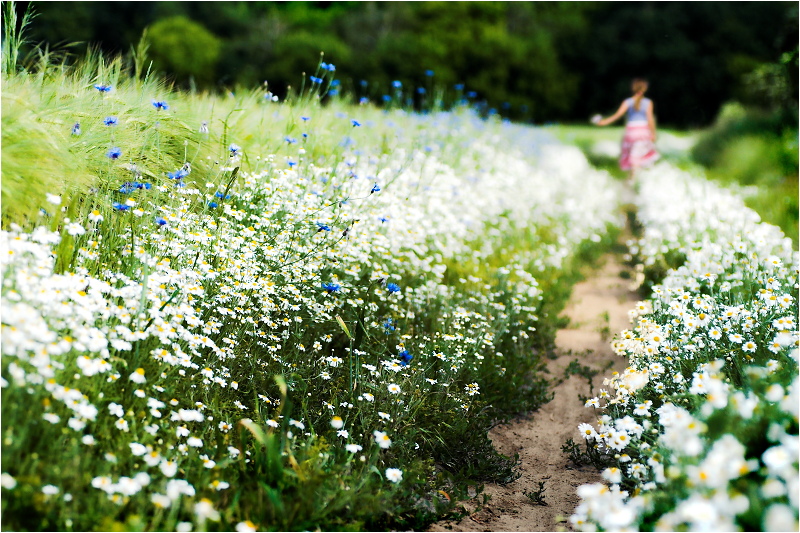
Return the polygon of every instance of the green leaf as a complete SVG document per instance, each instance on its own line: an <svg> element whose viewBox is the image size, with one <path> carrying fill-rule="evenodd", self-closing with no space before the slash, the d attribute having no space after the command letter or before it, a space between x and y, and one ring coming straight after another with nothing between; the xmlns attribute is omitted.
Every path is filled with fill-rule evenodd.
<svg viewBox="0 0 800 533"><path fill-rule="evenodd" d="M348 337L348 338L352 340L353 338L347 326L341 316L337 315L336 319L339 324Z"/></svg>

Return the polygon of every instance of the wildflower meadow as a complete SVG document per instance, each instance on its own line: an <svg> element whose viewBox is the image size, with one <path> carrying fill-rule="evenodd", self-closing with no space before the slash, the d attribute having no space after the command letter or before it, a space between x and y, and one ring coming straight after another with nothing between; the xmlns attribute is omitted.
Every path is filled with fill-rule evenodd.
<svg viewBox="0 0 800 533"><path fill-rule="evenodd" d="M553 381L545 368L566 299L584 268L613 247L625 225L622 181L591 166L579 148L559 141L548 129L513 124L462 103L445 109L434 91L421 113L403 106L407 88L395 81L385 102L355 101L340 91L335 65L324 61L282 100L266 85L222 94L177 90L148 71L141 50L129 61L93 53L70 67L42 54L35 68L18 69L5 47L2 83L2 447L2 525L7 530L203 531L419 529L452 514L484 483L515 480L516 459L494 451L488 429L548 402ZM577 529L796 529L798 504L797 252L778 228L763 223L735 195L667 162L639 175L629 256L646 299L631 312L632 326L615 337L614 348L631 365L586 404L600 415L598 424L576 427L574 452L601 467L606 484L582 485L571 522Z"/></svg>
<svg viewBox="0 0 800 533"><path fill-rule="evenodd" d="M486 432L498 420L536 407L549 399L541 358L551 348L557 313L580 264L610 242L621 221L615 201L618 185L607 173L591 169L579 149L559 144L540 131L480 117L468 107L419 115L330 98L336 66L324 63L292 100L279 102L264 88L225 97L173 92L159 82L126 73L120 63L93 56L78 71L49 67L3 78L3 216L3 517L10 529L307 529L414 527L447 513L475 482L514 478L514 460L495 453Z"/></svg>

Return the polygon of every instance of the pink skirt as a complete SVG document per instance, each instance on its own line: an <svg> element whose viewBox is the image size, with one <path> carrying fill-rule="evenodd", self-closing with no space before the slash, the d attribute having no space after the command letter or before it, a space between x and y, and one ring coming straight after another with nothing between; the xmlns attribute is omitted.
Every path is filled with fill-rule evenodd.
<svg viewBox="0 0 800 533"><path fill-rule="evenodd" d="M621 148L621 153L619 162L621 170L630 170L634 168L648 167L661 157L656 150L652 138L650 129L646 122L633 122L626 125Z"/></svg>

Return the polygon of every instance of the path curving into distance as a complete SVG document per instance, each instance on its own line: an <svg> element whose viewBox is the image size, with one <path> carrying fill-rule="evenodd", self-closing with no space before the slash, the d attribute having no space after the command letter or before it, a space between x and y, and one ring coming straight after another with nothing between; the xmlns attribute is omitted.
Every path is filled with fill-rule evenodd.
<svg viewBox="0 0 800 533"><path fill-rule="evenodd" d="M491 497L486 504L471 501L464 504L470 514L459 521L444 521L433 524L428 531L572 531L568 519L578 502L576 491L578 485L602 481L599 474L591 465L574 468L560 447L570 438L584 447L576 428L581 422L596 423L594 411L585 407L579 396L591 396L587 377L572 375L553 389L554 398L530 416L496 428L489 433L499 452L510 456L519 453L521 478L505 486L487 484L483 492ZM551 379L563 377L565 369L577 358L580 364L601 371L592 379L595 392L602 387L603 378L609 376L613 370L623 371L627 362L613 353L610 347L611 336L630 326L628 311L634 307L639 297L630 289L631 280L621 277L625 268L619 255L607 255L599 269L591 273L586 280L576 285L563 314L569 318L569 325L556 333L556 359L547 361ZM538 490L540 481L545 481L544 505L535 504L523 493Z"/></svg>

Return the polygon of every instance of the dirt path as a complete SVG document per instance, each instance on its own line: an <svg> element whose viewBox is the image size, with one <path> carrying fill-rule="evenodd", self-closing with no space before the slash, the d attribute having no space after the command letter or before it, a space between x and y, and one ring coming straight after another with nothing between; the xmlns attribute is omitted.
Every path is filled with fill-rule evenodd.
<svg viewBox="0 0 800 533"><path fill-rule="evenodd" d="M430 531L571 531L568 519L578 502L576 488L581 484L599 481L601 476L590 466L570 470L568 458L560 449L569 437L580 442L577 425L582 422L595 422L595 416L579 399L579 395L589 396L589 386L586 377L573 375L554 388L554 399L529 417L496 428L489 434L500 452L511 456L519 452L521 477L507 486L487 485L484 492L492 497L485 505L478 506L477 502L469 502L464 506L472 513L458 522L440 522L431 526ZM618 256L608 255L602 267L576 286L565 311L570 320L569 327L558 331L556 341L558 358L547 362L552 377L563 377L565 368L576 358L580 364L596 369L607 368L594 377L595 395L602 384L603 378L612 372L606 365L613 364L613 370L624 370L625 361L612 353L609 344L609 336L629 327L628 312L638 299L629 289L629 281L619 276L623 269ZM523 493L538 490L540 481L545 481L545 506L532 503Z"/></svg>

